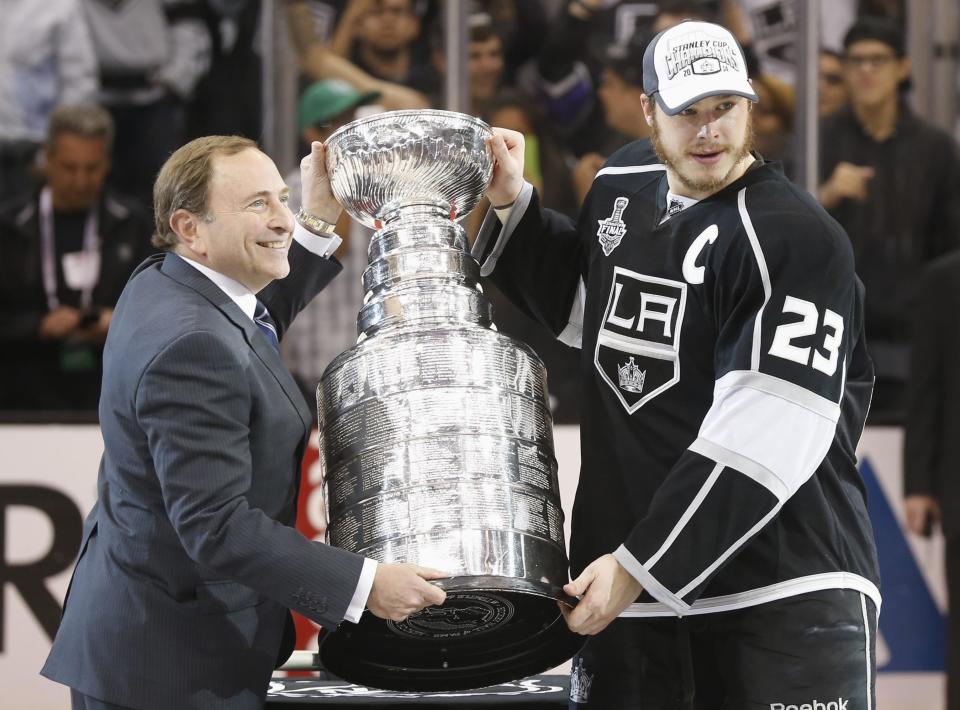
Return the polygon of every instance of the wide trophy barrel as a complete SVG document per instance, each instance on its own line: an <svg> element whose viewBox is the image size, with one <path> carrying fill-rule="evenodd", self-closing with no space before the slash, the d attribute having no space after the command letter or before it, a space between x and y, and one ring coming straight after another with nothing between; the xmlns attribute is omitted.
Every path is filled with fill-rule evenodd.
<svg viewBox="0 0 960 710"><path fill-rule="evenodd" d="M568 573L545 367L529 346L498 333L459 219L476 206L490 178L489 126L471 116L441 111L399 111L361 119L341 128L327 142L327 165L335 195L354 218L377 229L369 245L369 265L363 276L364 304L358 316L358 344L337 357L326 369L318 389L320 440L326 484L330 543L384 563L410 562L447 571L453 576L434 583L446 590L447 600L398 622L382 620L365 610L359 623L320 633L320 657L329 671L359 684L397 690L449 690L481 687L544 671L573 656L583 641L565 626L557 602L575 603L562 592Z"/></svg>

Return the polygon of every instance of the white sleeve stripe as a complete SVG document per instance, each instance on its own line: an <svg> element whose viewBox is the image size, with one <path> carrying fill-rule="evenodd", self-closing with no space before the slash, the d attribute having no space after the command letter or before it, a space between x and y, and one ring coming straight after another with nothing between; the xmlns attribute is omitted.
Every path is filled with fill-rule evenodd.
<svg viewBox="0 0 960 710"><path fill-rule="evenodd" d="M871 647L870 632L870 620L867 611L865 594L860 593L862 615L864 624L865 648L866 681L865 686L865 695L867 702L867 710L872 710L872 692L873 686L872 677Z"/></svg>
<svg viewBox="0 0 960 710"><path fill-rule="evenodd" d="M762 483L770 478L754 476L759 467L770 472L787 488L785 497L779 485L767 487L782 500L791 495L809 479L828 453L836 432L836 421L777 395L743 386L717 390L712 405L704 418L698 436L698 441L703 440L743 458L742 465L753 462L753 467L744 472ZM740 469L728 459L710 458Z"/></svg>
<svg viewBox="0 0 960 710"><path fill-rule="evenodd" d="M781 502L789 498L790 493L789 488L774 472L757 462L711 441L700 437L690 445L689 450L717 462L717 465L732 468L755 481L768 490Z"/></svg>
<svg viewBox="0 0 960 710"><path fill-rule="evenodd" d="M506 223L503 224L493 248L481 266L481 276L485 277L490 275L493 271L499 258L502 254L517 225L521 220L528 208L533 195L533 185L525 180L513 205ZM474 254L475 258L480 255Z"/></svg>
<svg viewBox="0 0 960 710"><path fill-rule="evenodd" d="M727 559L733 555L743 544L768 523L779 511L782 505L778 504L765 516L751 528L698 576L676 593L676 596L681 598L695 589L717 569L725 563Z"/></svg>
<svg viewBox="0 0 960 710"><path fill-rule="evenodd" d="M765 293L764 302L755 317L753 343L751 359L751 370L759 370L759 364L761 341L761 331L762 315L765 308L770 299L772 290L768 269L760 246L758 238L745 205L745 196L746 188L742 188L738 194L738 206L743 224L754 253L760 273Z"/></svg>
<svg viewBox="0 0 960 710"><path fill-rule="evenodd" d="M716 400L721 391L741 387L750 388L776 396L803 407L833 422L838 421L840 416L840 406L834 402L792 382L762 372L745 370L735 370L728 373L716 381L714 399Z"/></svg>
<svg viewBox="0 0 960 710"><path fill-rule="evenodd" d="M681 517L678 521L657 552L644 563L644 567L651 568L657 563L675 541L704 500L718 479L723 468L723 464L718 463Z"/></svg>
<svg viewBox="0 0 960 710"><path fill-rule="evenodd" d="M641 565L625 546L621 545L613 554L622 567L642 585L644 590L651 594L654 598L674 611L678 616L682 616L690 607L678 595L674 595Z"/></svg>
<svg viewBox="0 0 960 710"><path fill-rule="evenodd" d="M785 581L736 593L711 597L701 597L691 605L686 614L691 615L732 611L826 589L850 589L859 591L872 600L878 611L882 602L879 590L872 582L858 575L847 572L829 572L790 579ZM635 602L620 614L621 618L641 618L673 616L673 612L660 602Z"/></svg>
<svg viewBox="0 0 960 710"><path fill-rule="evenodd" d="M582 342L583 320L586 298L586 288L582 276L579 281L575 297L568 320L568 324L564 329L557 337L560 341L569 346L577 348L582 348Z"/></svg>
<svg viewBox="0 0 960 710"><path fill-rule="evenodd" d="M666 170L666 166L662 164L651 164L649 165L623 166L615 167L605 167L598 171L594 179L603 175L611 174L613 175L660 171Z"/></svg>

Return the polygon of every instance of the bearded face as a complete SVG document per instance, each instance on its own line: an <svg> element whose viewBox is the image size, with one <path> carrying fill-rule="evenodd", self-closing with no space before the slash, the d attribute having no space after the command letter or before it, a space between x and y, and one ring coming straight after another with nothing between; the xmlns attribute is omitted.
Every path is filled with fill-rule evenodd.
<svg viewBox="0 0 960 710"><path fill-rule="evenodd" d="M687 196L702 199L718 191L741 176L752 158L750 154L754 143L752 116L747 99L733 96L717 96L704 99L674 116L666 116L655 106L652 115L652 143L659 158L676 179Z"/></svg>

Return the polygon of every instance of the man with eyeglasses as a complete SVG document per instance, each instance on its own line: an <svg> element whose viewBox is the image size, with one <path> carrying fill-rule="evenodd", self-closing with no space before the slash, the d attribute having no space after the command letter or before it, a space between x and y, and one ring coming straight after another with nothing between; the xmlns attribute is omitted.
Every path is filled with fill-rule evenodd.
<svg viewBox="0 0 960 710"><path fill-rule="evenodd" d="M903 392L909 366L909 344L915 296L920 271L925 263L957 246L960 235L960 162L953 138L912 113L902 98L911 72L902 28L887 18L865 17L856 22L844 37L844 74L851 104L824 120L821 131L821 186L817 195L822 205L842 224L853 243L857 271L866 286L866 331L878 378L869 420L874 423L898 423L903 417Z"/></svg>
<svg viewBox="0 0 960 710"><path fill-rule="evenodd" d="M820 52L818 66L819 71L818 94L818 113L822 119L833 114L848 103L848 93L843 73L843 55L831 49L823 48Z"/></svg>

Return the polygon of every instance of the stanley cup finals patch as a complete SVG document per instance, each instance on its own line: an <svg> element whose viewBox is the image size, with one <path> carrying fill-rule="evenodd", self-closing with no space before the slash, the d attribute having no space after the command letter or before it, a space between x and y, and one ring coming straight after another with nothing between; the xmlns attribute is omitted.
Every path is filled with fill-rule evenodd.
<svg viewBox="0 0 960 710"><path fill-rule="evenodd" d="M608 217L598 221L599 225L597 233L600 245L605 256L609 256L620 243L626 232L626 225L622 218L624 212L629 203L629 199L625 197L619 197L615 199L612 214Z"/></svg>

